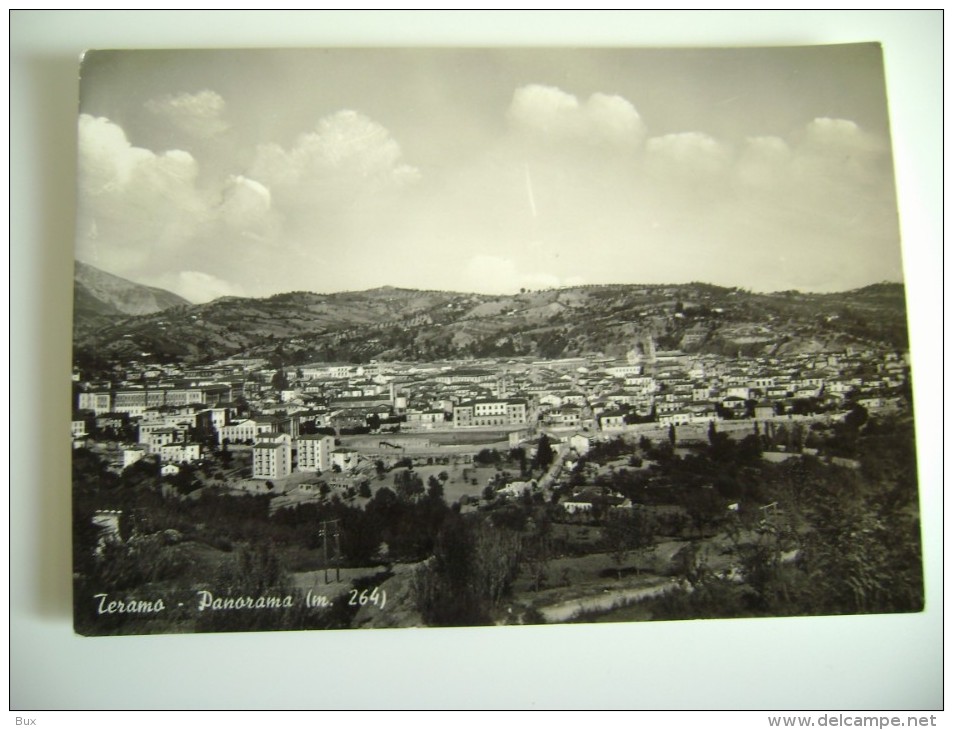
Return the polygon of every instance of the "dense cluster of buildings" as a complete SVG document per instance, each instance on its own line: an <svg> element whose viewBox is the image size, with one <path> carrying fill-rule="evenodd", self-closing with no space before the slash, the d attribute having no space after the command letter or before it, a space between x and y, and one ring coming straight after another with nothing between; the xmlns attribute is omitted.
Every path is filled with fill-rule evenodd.
<svg viewBox="0 0 953 730"><path fill-rule="evenodd" d="M197 369L128 362L122 380L106 383L84 382L78 373L72 435L78 445L94 434L110 434L115 440L134 443L123 451L124 467L151 453L164 464L197 461L209 444L250 445L254 479L281 479L296 470L307 472L347 471L358 461L349 449L336 449L334 435L357 433L423 432L478 428L527 432L539 427L554 432L614 432L645 422L665 426L743 418L763 419L790 412L842 409L850 401L874 410L893 407L909 372L906 354L868 350L740 359L651 349L648 356L634 351L623 361L594 357L539 361L520 359L425 363L318 364L276 371L261 360L235 358Z"/></svg>

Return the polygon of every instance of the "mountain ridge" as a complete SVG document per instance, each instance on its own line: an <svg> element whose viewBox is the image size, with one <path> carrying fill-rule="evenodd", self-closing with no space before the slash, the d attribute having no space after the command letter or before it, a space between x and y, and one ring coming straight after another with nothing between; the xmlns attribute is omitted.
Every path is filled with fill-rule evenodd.
<svg viewBox="0 0 953 730"><path fill-rule="evenodd" d="M496 295L385 287L340 293L287 292L263 298L223 297L207 303L173 307L156 313L112 319L93 331L77 326L73 342L79 360L127 360L147 357L162 361L199 363L236 355L260 357L275 365L291 365L314 361L427 360L527 356L549 358L589 355L622 358L651 339L657 348L734 355L778 355L877 344L901 350L907 347L905 291L901 283L879 283L840 293L818 294L791 291L768 294L695 282L675 285L593 285Z"/></svg>
<svg viewBox="0 0 953 730"><path fill-rule="evenodd" d="M107 272L80 260L74 260L74 325L93 326L117 317L153 314L176 306L191 306L191 302L176 294L160 288L143 285Z"/></svg>

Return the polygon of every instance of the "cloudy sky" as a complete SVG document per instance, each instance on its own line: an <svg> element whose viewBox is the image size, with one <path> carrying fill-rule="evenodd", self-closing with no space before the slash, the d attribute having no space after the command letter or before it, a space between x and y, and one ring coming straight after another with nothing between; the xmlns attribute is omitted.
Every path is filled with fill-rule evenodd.
<svg viewBox="0 0 953 730"><path fill-rule="evenodd" d="M342 291L386 285L495 293L577 284L709 282L758 290L834 291L903 278L880 47L873 44L795 49L647 50L460 50L179 51L89 52L83 60L79 125L80 210L77 231L77 258L134 281L167 288L197 303L225 295L261 296L289 290Z"/></svg>

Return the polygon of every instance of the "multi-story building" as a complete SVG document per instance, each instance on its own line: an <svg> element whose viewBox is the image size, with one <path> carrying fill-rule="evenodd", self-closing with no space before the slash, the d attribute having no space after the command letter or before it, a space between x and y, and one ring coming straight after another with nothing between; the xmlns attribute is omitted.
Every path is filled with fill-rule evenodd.
<svg viewBox="0 0 953 730"><path fill-rule="evenodd" d="M207 433L213 432L220 435L221 429L228 424L228 408L211 408L200 411L196 415L196 427L201 431Z"/></svg>
<svg viewBox="0 0 953 730"><path fill-rule="evenodd" d="M218 431L221 441L228 439L230 443L241 443L249 441L256 441L264 434L281 432L288 436L289 444L298 431L298 419L260 416L252 419L247 419L223 426Z"/></svg>
<svg viewBox="0 0 953 730"><path fill-rule="evenodd" d="M110 412L124 413L134 416L141 416L148 409L163 406L178 406L191 404L208 405L216 405L230 401L232 394L230 384L212 384L194 387L189 385L176 386L166 385L154 387L135 387L112 390L101 390L79 393L79 408L92 410L98 415Z"/></svg>
<svg viewBox="0 0 953 730"><path fill-rule="evenodd" d="M445 412L441 410L428 410L422 411L412 410L408 410L406 414L407 418L406 422L409 427L428 428L432 428L445 422Z"/></svg>
<svg viewBox="0 0 953 730"><path fill-rule="evenodd" d="M642 366L638 364L626 364L624 365L616 365L606 368L605 370L607 374L615 378L624 378L642 375L643 370Z"/></svg>
<svg viewBox="0 0 953 730"><path fill-rule="evenodd" d="M478 399L462 403L454 407L454 427L520 425L525 424L527 417L527 401L520 399Z"/></svg>
<svg viewBox="0 0 953 730"><path fill-rule="evenodd" d="M229 443L242 443L253 440L257 434L256 423L253 419L244 419L244 420L224 426L219 429L219 435L223 444L227 438Z"/></svg>
<svg viewBox="0 0 953 730"><path fill-rule="evenodd" d="M97 415L107 413L111 411L112 401L112 394L108 391L101 391L97 392L80 392L78 399L78 408L81 410L91 410Z"/></svg>
<svg viewBox="0 0 953 730"><path fill-rule="evenodd" d="M331 469L331 453L334 449L334 438L329 435L301 435L297 441L297 465L299 471L308 472L324 472Z"/></svg>
<svg viewBox="0 0 953 730"><path fill-rule="evenodd" d="M161 447L175 443L182 443L186 441L189 436L189 429L185 427L170 426L166 426L162 424L149 424L147 425L141 425L139 429L139 443L144 445L152 453L159 453Z"/></svg>
<svg viewBox="0 0 953 730"><path fill-rule="evenodd" d="M272 442L260 442L255 444L253 448L253 471L252 475L254 479L279 479L289 476L292 468L291 459L291 448L289 444L278 441Z"/></svg>
<svg viewBox="0 0 953 730"><path fill-rule="evenodd" d="M172 443L160 446L157 450L161 462L177 464L184 462L192 462L201 459L201 446L196 443Z"/></svg>

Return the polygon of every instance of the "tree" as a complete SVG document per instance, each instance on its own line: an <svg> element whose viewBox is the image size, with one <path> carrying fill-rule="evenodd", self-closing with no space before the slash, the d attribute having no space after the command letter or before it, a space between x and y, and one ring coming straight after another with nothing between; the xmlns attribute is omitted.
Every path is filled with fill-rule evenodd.
<svg viewBox="0 0 953 730"><path fill-rule="evenodd" d="M677 437L675 425L670 423L668 434L669 443L674 447L676 444Z"/></svg>
<svg viewBox="0 0 953 730"><path fill-rule="evenodd" d="M120 476L120 482L124 485L129 486L133 486L150 482L160 475L160 463L149 458L144 458L137 461L125 468Z"/></svg>
<svg viewBox="0 0 953 730"><path fill-rule="evenodd" d="M408 469L394 473L395 489L398 496L407 501L412 501L418 496L424 493L425 489L421 477L416 473Z"/></svg>
<svg viewBox="0 0 953 730"><path fill-rule="evenodd" d="M549 437L544 432L540 437L537 448L536 459L537 467L543 472L547 471L552 464L554 459L554 455Z"/></svg>
<svg viewBox="0 0 953 730"><path fill-rule="evenodd" d="M723 507L718 494L713 488L703 487L687 488L682 499L693 525L698 531L701 538L705 537L705 529L713 524L722 513Z"/></svg>
<svg viewBox="0 0 953 730"><path fill-rule="evenodd" d="M503 598L509 591L513 581L517 576L521 558L521 535L516 531L491 525L487 522L481 522L474 531L474 553L475 583L478 596L495 608L500 604Z"/></svg>
<svg viewBox="0 0 953 730"><path fill-rule="evenodd" d="M551 523L544 518L538 521L532 534L524 539L522 551L523 557L523 563L526 567L535 593L539 591L547 582L549 565L554 555L554 550L551 532Z"/></svg>
<svg viewBox="0 0 953 730"><path fill-rule="evenodd" d="M896 501L888 499L882 490L896 488L891 474L878 484L871 484L871 477L860 479L856 473L844 470L828 471L820 468L801 482L807 520L813 529L805 535L797 564L807 575L809 588L809 610L813 613L859 613L917 611L923 607L923 584L919 519L910 512L910 497Z"/></svg>
<svg viewBox="0 0 953 730"><path fill-rule="evenodd" d="M195 473L194 468L189 464L184 462L179 465L179 472L171 478L173 484L178 492L182 494L188 494L194 491L200 487L201 483L195 479Z"/></svg>
<svg viewBox="0 0 953 730"><path fill-rule="evenodd" d="M707 551L702 550L701 543L692 542L679 549L671 559L671 571L674 576L686 581L693 587L698 585L710 575L707 558Z"/></svg>
<svg viewBox="0 0 953 730"><path fill-rule="evenodd" d="M868 410L856 402L844 419L844 424L851 432L856 433L868 420Z"/></svg>
<svg viewBox="0 0 953 730"><path fill-rule="evenodd" d="M444 490L443 483L435 476L431 475L428 480L427 498L434 500L442 500L444 495Z"/></svg>
<svg viewBox="0 0 953 730"><path fill-rule="evenodd" d="M491 465L499 464L501 460L501 457L498 451L494 449L481 449L473 458L474 463L488 466Z"/></svg>
<svg viewBox="0 0 953 730"><path fill-rule="evenodd" d="M520 475L524 477L527 473L527 461L525 449L521 447L510 449L510 460L519 462L520 469Z"/></svg>
<svg viewBox="0 0 953 730"><path fill-rule="evenodd" d="M235 403L238 415L243 416L250 414L250 405L247 399L244 395L240 395L235 399Z"/></svg>
<svg viewBox="0 0 953 730"><path fill-rule="evenodd" d="M228 447L229 445L229 439L223 439L221 446L221 451L220 453L223 466L227 467L231 464L233 457Z"/></svg>
<svg viewBox="0 0 953 730"><path fill-rule="evenodd" d="M708 432L708 439L710 444L714 444L715 437L717 433L717 429L713 420L709 421Z"/></svg>
<svg viewBox="0 0 953 730"><path fill-rule="evenodd" d="M277 391L283 391L289 389L289 382L287 376L282 368L279 368L274 375L271 382L273 388Z"/></svg>
<svg viewBox="0 0 953 730"><path fill-rule="evenodd" d="M621 581L622 573L622 567L631 552L641 553L654 545L656 527L653 519L643 510L638 509L629 514L621 510L611 510L603 526L603 541L617 570L617 576ZM640 573L640 569L636 565L636 573Z"/></svg>
<svg viewBox="0 0 953 730"><path fill-rule="evenodd" d="M799 423L794 423L791 428L789 436L788 450L798 453L802 451L804 444L804 433L803 426Z"/></svg>
<svg viewBox="0 0 953 730"><path fill-rule="evenodd" d="M217 430L213 429L202 432L200 437L202 442L208 449L213 451L220 446L220 439Z"/></svg>
<svg viewBox="0 0 953 730"><path fill-rule="evenodd" d="M475 560L475 540L471 529L460 515L450 512L436 536L433 559L419 567L414 576L414 589L418 609L426 624L438 626L471 626L490 622L486 608L478 593Z"/></svg>

